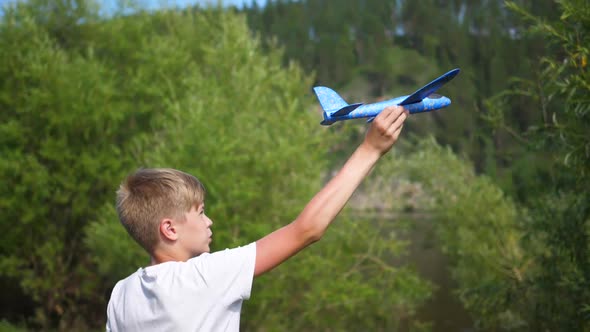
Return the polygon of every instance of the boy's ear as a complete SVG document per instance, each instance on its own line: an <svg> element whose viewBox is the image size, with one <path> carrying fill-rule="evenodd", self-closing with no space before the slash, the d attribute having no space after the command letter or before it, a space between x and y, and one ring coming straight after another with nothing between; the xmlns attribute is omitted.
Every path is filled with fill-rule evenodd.
<svg viewBox="0 0 590 332"><path fill-rule="evenodd" d="M159 230L161 234L165 238L169 240L174 241L178 239L178 233L173 220L168 218L166 219L162 219L160 223Z"/></svg>

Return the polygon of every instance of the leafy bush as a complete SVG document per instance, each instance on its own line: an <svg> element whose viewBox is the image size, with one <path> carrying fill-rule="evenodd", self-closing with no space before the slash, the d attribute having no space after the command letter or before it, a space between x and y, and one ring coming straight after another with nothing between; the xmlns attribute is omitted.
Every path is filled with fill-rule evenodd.
<svg viewBox="0 0 590 332"><path fill-rule="evenodd" d="M0 274L19 283L8 287L18 287L38 304L33 326L66 330L103 326L105 302L114 283L147 262L147 257L119 225L113 208L115 191L125 175L140 167L170 166L196 175L206 184L208 209L215 223L214 249L246 244L291 221L322 184L327 164L326 152L339 136L320 127L309 97L311 79L295 65L281 66L281 52L274 49L263 55L258 40L251 36L243 17L219 9L147 12L138 11L131 15L100 19L90 4L80 0L74 4L39 0L20 4L5 13L0 26L0 73L3 77L0 100L5 120L0 126L0 176L4 185L0 191L0 218L6 229L0 248ZM403 246L388 233L380 235L381 228L362 229L365 224L344 215L324 241L255 283L253 300L246 305L243 326L248 329L290 330L368 328L390 330L401 324L430 293L429 286L406 267L395 267L386 260L403 252Z"/></svg>
<svg viewBox="0 0 590 332"><path fill-rule="evenodd" d="M166 25L177 34L156 39L141 52L149 65L145 70L163 70L155 62L171 58L170 51L173 45L176 58L191 59L172 72L183 73L166 79L170 93L157 117L162 130L143 157L145 165L175 167L197 175L206 185L208 211L214 222L215 240L214 249L246 244L291 221L321 186L327 163L325 152L337 137L317 127L317 114L310 111L310 99L303 99L311 82L297 66L281 67L281 54L275 50L265 56L260 53L258 42L250 37L243 19L223 13L205 13L180 15L168 13L163 18L170 21ZM408 269L394 267L382 260L401 251L399 243L386 236L379 236L379 228L361 232L354 231L362 226L344 217L322 242L255 282L252 300L246 303L242 326L249 330L301 330L335 328L368 327L387 329L397 326L404 316L412 316L416 306L429 296L429 286ZM117 248L93 246L96 262L107 262L117 259ZM91 241L95 234L117 222L111 213L90 229L87 239ZM96 242L111 243L125 231L120 227L111 236ZM122 277L130 271L126 270L108 270L106 275ZM134 266L143 265L146 261L137 261ZM128 247L135 246L128 238Z"/></svg>
<svg viewBox="0 0 590 332"><path fill-rule="evenodd" d="M473 314L475 323L481 327L522 327L523 320L518 311L514 309L512 297L522 282L523 269L526 269L526 257L521 246L520 241L523 235L517 224L519 212L514 203L487 177L476 175L471 164L458 157L448 148L441 147L432 139L424 139L411 145L411 153L395 158L379 167L378 171L381 176L406 179L420 187L422 191L420 205L415 207L418 211L429 212L444 253L450 258L452 276L458 283L457 293L465 307Z"/></svg>

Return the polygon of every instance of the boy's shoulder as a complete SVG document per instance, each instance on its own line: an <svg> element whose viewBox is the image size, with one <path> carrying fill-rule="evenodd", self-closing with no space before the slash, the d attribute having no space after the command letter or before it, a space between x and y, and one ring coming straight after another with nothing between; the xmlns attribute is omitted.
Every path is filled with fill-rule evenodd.
<svg viewBox="0 0 590 332"><path fill-rule="evenodd" d="M116 284L110 298L108 308L108 325L115 331L124 331L129 324L157 321L163 323L173 321L181 325L187 322L205 322L215 317L222 317L223 321L231 321L231 325L238 328L241 302L249 298L253 280L256 249L256 245L253 243L245 246L202 255L192 258L185 262L168 262L141 268ZM212 312L216 313L211 316L200 314ZM167 317L169 312L174 312L174 317ZM191 327L189 330L200 330ZM121 327L114 330L113 326ZM147 313L145 308L150 308Z"/></svg>
<svg viewBox="0 0 590 332"><path fill-rule="evenodd" d="M157 284L160 286L168 282L175 283L177 279L181 279L192 280L197 283L212 280L222 280L229 276L241 273L248 275L254 271L256 256L256 243L253 242L247 245L219 251L211 253L204 253L185 261L171 261L139 268L129 276L117 282L113 290L113 295L120 291L130 288L141 287L152 284Z"/></svg>

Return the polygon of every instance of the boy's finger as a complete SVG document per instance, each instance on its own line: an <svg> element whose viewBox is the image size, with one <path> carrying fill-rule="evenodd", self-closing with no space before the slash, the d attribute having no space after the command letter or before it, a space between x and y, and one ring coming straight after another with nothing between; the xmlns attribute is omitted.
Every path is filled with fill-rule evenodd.
<svg viewBox="0 0 590 332"><path fill-rule="evenodd" d="M374 128L378 132L382 133L386 133L392 122L391 117L392 119L392 110L388 108L386 108L380 112L375 119L372 126L370 127Z"/></svg>
<svg viewBox="0 0 590 332"><path fill-rule="evenodd" d="M386 115L384 119L387 124L387 127L393 123L403 112L404 108L400 106L388 106L381 112L384 113L385 111L385 115Z"/></svg>
<svg viewBox="0 0 590 332"><path fill-rule="evenodd" d="M384 109L375 119L374 125L373 127L379 132L383 135L391 135L394 130L390 127L394 126L395 121L400 117L400 115L404 114L405 109L400 106L395 105L393 106L389 106Z"/></svg>
<svg viewBox="0 0 590 332"><path fill-rule="evenodd" d="M403 128L403 123L401 126L397 128L397 129L393 134L394 139L396 139L397 140L399 136L400 135Z"/></svg>
<svg viewBox="0 0 590 332"><path fill-rule="evenodd" d="M406 118L406 116L403 112L391 125L387 130L387 134L392 136L394 135L396 131L401 130L400 128L403 127L403 124Z"/></svg>
<svg viewBox="0 0 590 332"><path fill-rule="evenodd" d="M407 112L403 111L393 120L393 121L390 126L394 130L400 126L404 124L403 123L407 118L408 117Z"/></svg>
<svg viewBox="0 0 590 332"><path fill-rule="evenodd" d="M378 120L385 121L392 115L392 111L393 111L390 107L386 107L378 114L375 120L378 121Z"/></svg>

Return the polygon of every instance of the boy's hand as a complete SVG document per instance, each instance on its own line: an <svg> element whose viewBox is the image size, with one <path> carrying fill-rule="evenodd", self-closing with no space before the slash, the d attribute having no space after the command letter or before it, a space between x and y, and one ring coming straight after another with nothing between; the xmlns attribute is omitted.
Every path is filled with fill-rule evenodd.
<svg viewBox="0 0 590 332"><path fill-rule="evenodd" d="M375 119L371 125L366 135L363 145L377 152L381 156L388 152L397 140L403 127L404 122L410 113L401 106L389 106L384 109Z"/></svg>

